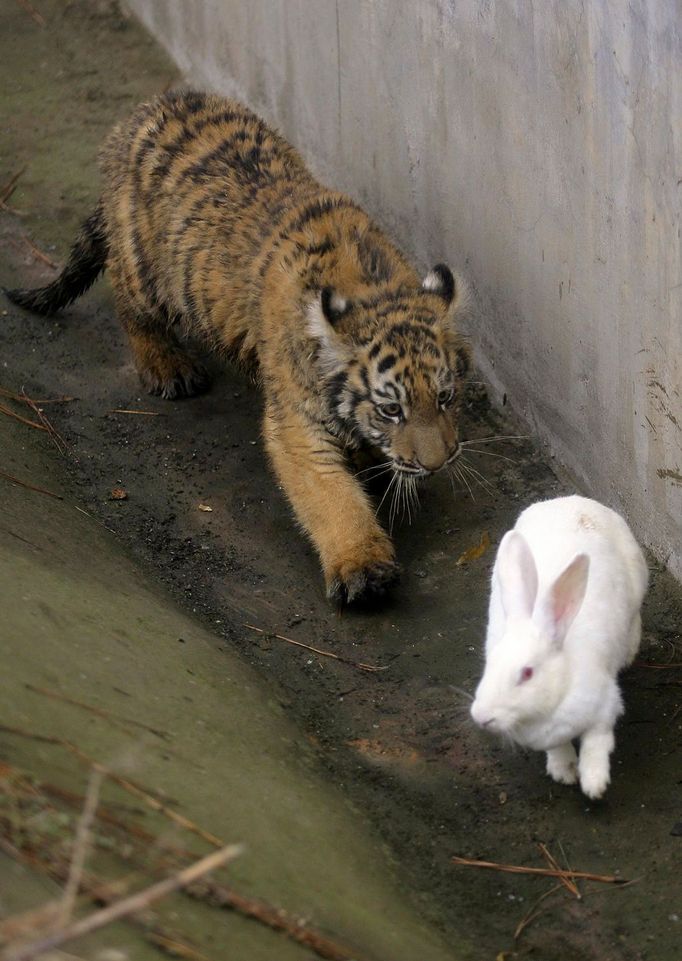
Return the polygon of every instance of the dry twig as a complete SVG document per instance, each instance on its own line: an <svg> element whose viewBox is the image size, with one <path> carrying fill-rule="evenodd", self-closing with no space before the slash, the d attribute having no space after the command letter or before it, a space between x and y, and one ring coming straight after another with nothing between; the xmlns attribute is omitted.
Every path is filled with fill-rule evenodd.
<svg viewBox="0 0 682 961"><path fill-rule="evenodd" d="M99 805L96 814L98 820L129 836L144 844L146 850L156 848L173 856L176 860L176 866L184 862L190 861L196 857L196 852L172 844L148 831L133 822L129 823L124 821L105 806ZM80 795L60 786L45 782L40 782L40 790L49 797L55 798L74 808L81 808L85 799Z"/></svg>
<svg viewBox="0 0 682 961"><path fill-rule="evenodd" d="M188 961L209 961L211 960L191 946L181 941L174 935L158 931L148 931L145 936L149 942L160 948L167 954L175 958L182 958Z"/></svg>
<svg viewBox="0 0 682 961"><path fill-rule="evenodd" d="M161 801L133 782L117 774L92 758L70 741L55 736L38 734L21 728L0 724L0 730L25 738L62 747L87 764L102 772L105 776L128 792L143 800L146 805L159 813L163 814L175 823L200 837L216 848L221 848L225 845L221 839L203 829L187 818L171 809Z"/></svg>
<svg viewBox="0 0 682 961"><path fill-rule="evenodd" d="M513 935L515 943L518 940L523 932L541 913L538 909L541 903L553 894L560 890L564 886L562 881L542 894L534 903L526 913L518 924Z"/></svg>
<svg viewBox="0 0 682 961"><path fill-rule="evenodd" d="M559 864L543 842L539 842L538 845L540 851L547 862L550 868L557 870L562 870ZM559 882L574 896L579 900L581 899L581 894L575 882L571 878L562 875Z"/></svg>
<svg viewBox="0 0 682 961"><path fill-rule="evenodd" d="M246 628L259 633L268 637L273 637L322 656L331 658L360 670L368 672L380 672L388 669L388 665L384 666L377 666L351 660L335 653L319 649L298 641L279 634L267 631L249 624L243 624Z"/></svg>
<svg viewBox="0 0 682 961"><path fill-rule="evenodd" d="M0 403L0 413L4 414L28 426L38 430L47 431L47 427L42 424L23 417L5 405Z"/></svg>
<svg viewBox="0 0 682 961"><path fill-rule="evenodd" d="M144 410L122 409L113 409L108 412L111 414L142 415L147 416L163 416L162 412Z"/></svg>
<svg viewBox="0 0 682 961"><path fill-rule="evenodd" d="M17 0L18 3L41 28L45 28L46 22L44 18L33 6L30 0Z"/></svg>
<svg viewBox="0 0 682 961"><path fill-rule="evenodd" d="M6 212L11 214L16 217L22 218L27 216L26 212L19 209L15 207L11 207L7 202L0 201L0 208Z"/></svg>
<svg viewBox="0 0 682 961"><path fill-rule="evenodd" d="M242 845L228 845L203 857L192 865L177 872L173 875L141 891L117 901L86 917L70 924L59 931L16 949L6 951L2 961L29 961L47 950L89 933L115 921L143 911L156 901L188 885L212 871L230 862L242 853L243 849Z"/></svg>
<svg viewBox="0 0 682 961"><path fill-rule="evenodd" d="M29 398L24 391L20 394L0 386L0 396L20 402L30 404L43 405L67 403L77 400L79 398L68 396L64 396L56 398L42 399Z"/></svg>
<svg viewBox="0 0 682 961"><path fill-rule="evenodd" d="M110 712L70 697L60 692L25 683L26 689L38 694L73 705L111 722L131 736L131 732L127 731L125 725L133 726L153 734L163 740L170 740L171 736L166 732L147 725L137 720L118 716Z"/></svg>
<svg viewBox="0 0 682 961"><path fill-rule="evenodd" d="M34 412L38 417L41 423L47 431L58 450L63 456L67 453L68 447L67 443L54 427L43 412L33 400L24 394L24 401Z"/></svg>
<svg viewBox="0 0 682 961"><path fill-rule="evenodd" d="M57 270L59 265L32 242L28 237L24 235L23 240L29 248L35 259L37 259L45 264L53 270Z"/></svg>
<svg viewBox="0 0 682 961"><path fill-rule="evenodd" d="M4 205L8 201L15 189L18 181L28 167L25 164L21 169L16 172L10 179L0 190L0 204Z"/></svg>
<svg viewBox="0 0 682 961"><path fill-rule="evenodd" d="M148 909L137 915L129 915L126 920L141 927L143 938L160 948L163 952L175 958L182 957L192 961L210 961L206 957L190 945L182 941L179 934L162 926L152 910ZM0 847L13 857L45 872L56 881L64 881L68 875L69 866L63 858L50 857L49 861L42 855L47 838L41 839L41 850L40 854L25 843L20 851L0 836ZM84 877L82 886L92 901L100 905L107 905L112 903L122 887L122 882L108 883L94 877ZM35 934L35 928L29 929L27 933ZM5 961L4 954L1 960Z"/></svg>
<svg viewBox="0 0 682 961"><path fill-rule="evenodd" d="M30 253L34 260L39 260L46 264L51 270L58 270L58 265L51 258L37 247L25 234L21 239L23 242L24 246L28 248ZM21 252L23 246L14 238L10 237L9 242L15 249Z"/></svg>
<svg viewBox="0 0 682 961"><path fill-rule="evenodd" d="M36 908L12 915L0 921L0 940L4 943L22 940L40 930L52 929L59 921L62 909L62 900L50 900Z"/></svg>
<svg viewBox="0 0 682 961"><path fill-rule="evenodd" d="M186 891L188 895L218 909L231 910L281 933L286 937L306 947L327 961L357 961L358 953L332 940L308 925L304 920L266 901L243 896L231 888L210 879L203 878L187 886ZM142 851L156 849L164 854L163 863L167 870L175 870L196 858L195 853L169 843L134 823L127 824L101 804L96 811L97 820L122 832L129 839L133 838ZM31 797L52 796L74 808L83 809L84 797L62 788L42 781L37 788L20 771L6 764L3 777L11 780L13 786ZM89 878L82 885L93 901L108 903L115 897L113 886ZM172 948L177 939L154 923L153 930L147 927L144 934L149 940L172 953ZM52 840L41 836L39 850L41 858L45 859ZM63 862L57 862L58 880L66 876L68 866ZM186 949L191 953L175 952L179 956L200 960L193 948ZM133 847L129 853L118 855L127 861L136 859ZM25 850L10 852L14 858L25 858L29 856ZM55 874L55 858L50 854L48 863ZM59 810L46 801L52 810Z"/></svg>
<svg viewBox="0 0 682 961"><path fill-rule="evenodd" d="M605 883L620 885L631 883L621 877L612 875L602 875L594 873L557 868L542 868L514 865L452 856L451 861L455 864L464 865L495 870L508 873L535 875L547 877L568 878L577 878Z"/></svg>
<svg viewBox="0 0 682 961"><path fill-rule="evenodd" d="M7 472L0 470L0 477L2 477L14 484L36 492L44 494L59 500L65 499L60 495L48 490L31 484L21 480L12 475Z"/></svg>
<svg viewBox="0 0 682 961"><path fill-rule="evenodd" d="M93 770L90 776L82 812L77 827L72 857L61 906L61 925L65 926L71 921L81 883L90 840L90 831L97 809L103 777L101 771Z"/></svg>
<svg viewBox="0 0 682 961"><path fill-rule="evenodd" d="M118 536L116 531L106 525L96 517L81 507L77 505L73 505L76 510L91 519L96 521L98 523L105 529L114 535Z"/></svg>
<svg viewBox="0 0 682 961"><path fill-rule="evenodd" d="M4 388L0 388L0 396L26 404L36 415L39 422L33 421L23 417L4 404L0 403L0 412L36 429L46 431L62 454L66 453L68 446L63 438L56 430L38 405L40 403L50 403L63 402L74 398L65 398L53 401L38 401L34 400L24 393L17 394Z"/></svg>
<svg viewBox="0 0 682 961"><path fill-rule="evenodd" d="M209 880L201 880L186 888L186 893L195 898L224 909L233 910L244 916L249 917L276 931L280 931L292 940L308 948L327 961L357 961L358 957L357 953L333 941L311 928L301 919L289 916L285 911L261 900L246 897L225 886Z"/></svg>

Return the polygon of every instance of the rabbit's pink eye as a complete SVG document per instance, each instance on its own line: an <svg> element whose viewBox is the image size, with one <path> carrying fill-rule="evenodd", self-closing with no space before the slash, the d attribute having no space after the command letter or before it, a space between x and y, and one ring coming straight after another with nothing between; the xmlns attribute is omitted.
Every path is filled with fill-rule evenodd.
<svg viewBox="0 0 682 961"><path fill-rule="evenodd" d="M520 681L523 682L529 680L533 675L533 668L528 666L522 669L520 677Z"/></svg>

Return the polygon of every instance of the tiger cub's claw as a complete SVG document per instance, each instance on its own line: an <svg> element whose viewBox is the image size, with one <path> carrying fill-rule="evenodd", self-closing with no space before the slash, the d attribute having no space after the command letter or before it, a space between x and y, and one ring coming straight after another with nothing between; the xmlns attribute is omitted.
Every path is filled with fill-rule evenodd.
<svg viewBox="0 0 682 961"><path fill-rule="evenodd" d="M400 575L400 568L396 561L392 560L375 561L363 566L337 573L328 581L327 590L327 597L338 606L342 606L384 596L399 579Z"/></svg>

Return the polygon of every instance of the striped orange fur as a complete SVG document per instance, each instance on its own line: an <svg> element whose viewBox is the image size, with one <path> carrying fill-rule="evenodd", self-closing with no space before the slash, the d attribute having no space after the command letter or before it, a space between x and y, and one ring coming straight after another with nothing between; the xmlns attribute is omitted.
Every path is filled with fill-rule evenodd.
<svg viewBox="0 0 682 961"><path fill-rule="evenodd" d="M375 517L375 507L349 465L349 454L365 447L379 453L399 478L420 478L440 469L458 454L457 414L469 360L454 323L463 299L448 268L439 264L423 280L383 232L353 200L320 185L291 146L246 107L210 94L170 93L142 106L113 131L100 153L103 187L99 206L83 226L63 273L50 286L37 291L8 291L14 301L44 314L63 307L82 293L105 267L109 270L118 316L126 331L141 380L150 392L170 398L196 393L208 385L205 371L182 342L187 333L257 369L265 399L264 440L274 468L299 520L319 553L330 598L346 602L387 589L397 574L392 542Z"/></svg>

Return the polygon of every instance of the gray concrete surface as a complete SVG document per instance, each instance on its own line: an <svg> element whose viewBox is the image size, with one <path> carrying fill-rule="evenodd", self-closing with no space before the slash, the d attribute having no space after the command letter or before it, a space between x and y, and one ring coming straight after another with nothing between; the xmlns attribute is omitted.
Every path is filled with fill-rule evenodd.
<svg viewBox="0 0 682 961"><path fill-rule="evenodd" d="M470 332L483 374L588 492L626 513L640 538L682 579L682 264L680 244L680 200L682 188L682 19L678 0L630 0L530 3L525 0L286 0L205 0L130 0L130 4L194 83L240 97L275 122L326 178L358 198L425 265L446 258L471 278L481 312Z"/></svg>

